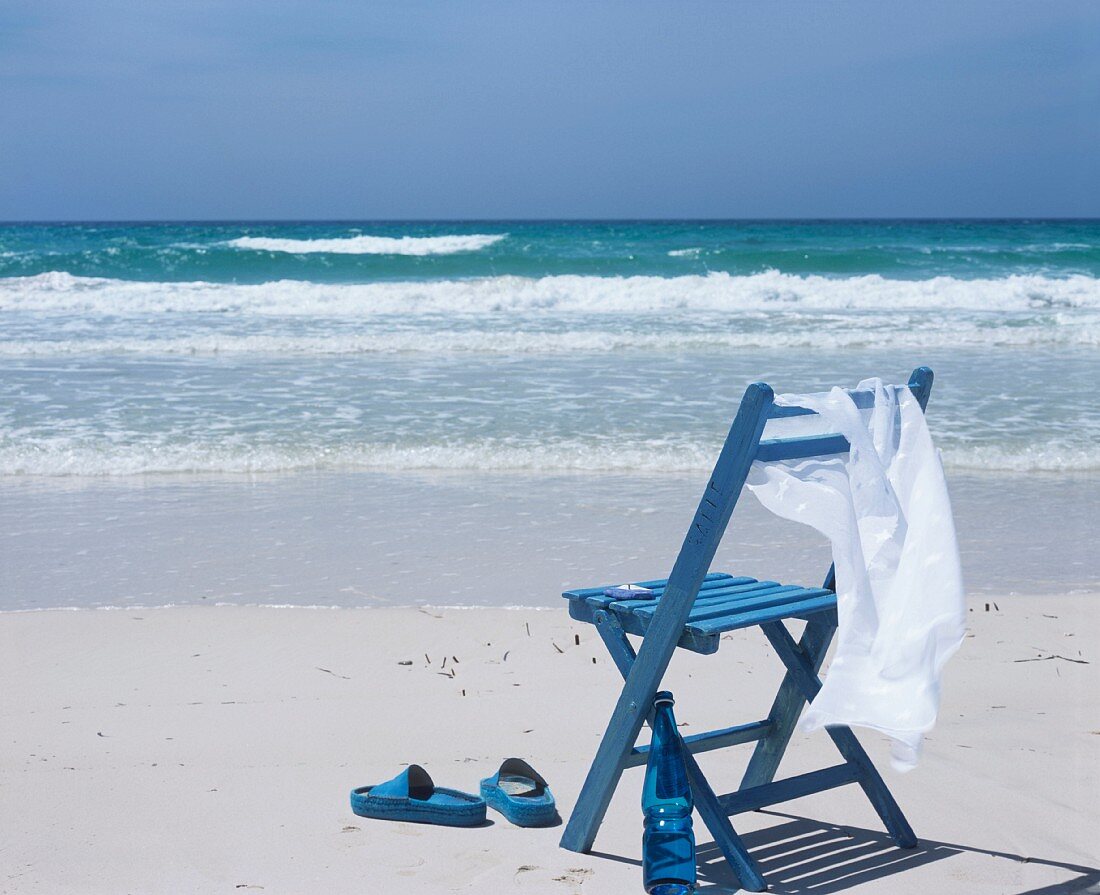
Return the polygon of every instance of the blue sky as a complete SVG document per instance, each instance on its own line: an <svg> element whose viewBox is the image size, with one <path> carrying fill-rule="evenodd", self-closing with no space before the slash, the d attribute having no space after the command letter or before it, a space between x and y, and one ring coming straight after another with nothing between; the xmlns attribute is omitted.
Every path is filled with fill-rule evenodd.
<svg viewBox="0 0 1100 895"><path fill-rule="evenodd" d="M199 0L8 0L0 9L0 219L1018 216L1100 216L1100 4L1091 0L1032 2L548 2L238 2Z"/></svg>

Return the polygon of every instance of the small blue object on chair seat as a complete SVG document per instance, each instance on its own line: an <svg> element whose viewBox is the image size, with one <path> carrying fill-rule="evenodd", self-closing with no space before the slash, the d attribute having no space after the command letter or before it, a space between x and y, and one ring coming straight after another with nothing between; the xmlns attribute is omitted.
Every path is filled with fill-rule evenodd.
<svg viewBox="0 0 1100 895"><path fill-rule="evenodd" d="M653 597L654 593L652 589L635 584L622 584L614 587L609 587L604 590L604 595L616 600L643 599L648 599Z"/></svg>

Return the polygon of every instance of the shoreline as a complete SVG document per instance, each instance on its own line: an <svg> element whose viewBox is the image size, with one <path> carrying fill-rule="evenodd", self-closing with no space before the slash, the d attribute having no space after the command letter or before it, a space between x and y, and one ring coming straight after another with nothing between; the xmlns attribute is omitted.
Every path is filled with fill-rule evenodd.
<svg viewBox="0 0 1100 895"><path fill-rule="evenodd" d="M109 605L125 607L173 604L433 606L560 606L562 592L574 587L658 578L668 575L698 502L705 478L695 475L412 476L400 474L313 473L261 480L177 481L145 484L102 482L71 489L0 486L0 529L4 534L4 562L0 564L0 610ZM1094 506L1100 505L1100 476L995 477L949 476L965 582L971 594L1100 592L1100 569L1091 551ZM745 493L716 556L712 569L799 584L818 585L831 562L828 544L810 528L775 518Z"/></svg>
<svg viewBox="0 0 1100 895"><path fill-rule="evenodd" d="M402 611L435 612L491 611L498 610L506 612L553 612L562 607L555 606L491 605L451 605L417 604L380 606L362 605L358 606L291 604L244 604L225 602L208 602L203 604L187 603L178 603L151 605L121 605L67 606L32 608L0 609L0 615L57 612L106 612L233 608L239 609L273 611L288 610L317 611Z"/></svg>
<svg viewBox="0 0 1100 895"><path fill-rule="evenodd" d="M564 596L560 605L535 605L455 604L438 605L429 603L400 605L276 604L261 604L222 602L76 606L0 609L0 616L42 613L69 613L102 612L208 610L232 608L241 610L323 612L338 611L361 612L418 612L428 614L446 612L517 612L551 613L567 608ZM1100 601L1100 590L1086 589L1046 594L1022 594L992 595L981 592L967 594L967 599L974 602L985 602L995 606L995 600L1008 601L1009 605L1018 600L1038 601L1081 598Z"/></svg>
<svg viewBox="0 0 1100 895"><path fill-rule="evenodd" d="M284 612L239 606L178 607L172 612L0 613L0 718L11 735L0 744L0 782L15 825L7 839L0 891L13 895L244 890L361 893L366 873L375 887L427 893L521 889L536 893L615 893L639 889L641 775L627 771L590 856L558 849L561 828L521 831L490 811L490 827L464 830L364 820L351 814L346 797L352 787L389 779L407 762L423 763L439 784L471 791L509 755L525 757L546 776L567 818L621 685L593 627L570 621L565 609L469 612L379 608L374 612ZM1100 881L1100 859L1092 832L1100 822L1100 748L1094 695L1100 685L1100 602L1091 594L1074 597L971 597L967 643L946 669L944 704L917 771L902 776L889 770L882 738L858 732L923 842L919 850L902 853L888 845L859 787L846 787L734 819L778 893L823 892L973 893L1074 892ZM677 716L691 733L766 715L781 669L758 631L734 632L714 657L678 653L664 684L678 693ZM796 733L783 775L835 764L835 753L825 735ZM699 757L717 787L735 787L748 752L735 748ZM699 823L700 878L715 894L730 891L732 880Z"/></svg>

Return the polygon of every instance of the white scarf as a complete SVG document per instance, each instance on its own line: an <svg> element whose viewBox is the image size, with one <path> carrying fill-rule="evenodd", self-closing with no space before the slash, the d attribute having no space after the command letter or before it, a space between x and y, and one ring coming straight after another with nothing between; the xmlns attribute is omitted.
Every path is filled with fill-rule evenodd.
<svg viewBox="0 0 1100 895"><path fill-rule="evenodd" d="M767 509L779 516L812 526L830 540L835 567L838 616L837 649L820 691L801 720L804 731L827 725L851 725L877 729L892 738L891 760L896 769L909 770L917 763L923 734L933 727L938 709L942 666L963 642L966 614L955 530L941 463L917 400L908 388L894 389L873 378L860 383L858 390L875 390L875 403L871 411L861 411L843 388L820 394L777 396L775 404L809 408L819 415L770 421L769 430L791 424L844 435L852 446L848 454L802 460L754 462L746 485Z"/></svg>

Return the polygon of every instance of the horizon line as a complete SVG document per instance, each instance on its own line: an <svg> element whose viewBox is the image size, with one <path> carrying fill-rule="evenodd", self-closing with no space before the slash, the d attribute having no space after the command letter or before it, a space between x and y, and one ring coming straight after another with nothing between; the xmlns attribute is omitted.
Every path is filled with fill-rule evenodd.
<svg viewBox="0 0 1100 895"><path fill-rule="evenodd" d="M0 226L40 225L213 224L503 224L575 223L579 224L646 223L881 223L894 222L917 223L948 222L981 223L1100 222L1100 216L1027 216L918 216L786 217L470 217L346 218L342 217L260 218L52 218L2 219Z"/></svg>

